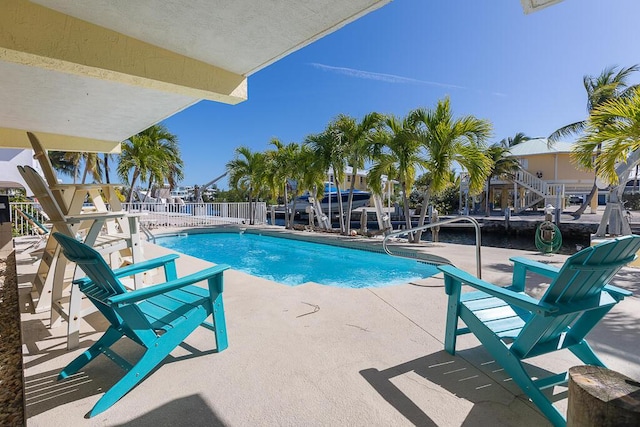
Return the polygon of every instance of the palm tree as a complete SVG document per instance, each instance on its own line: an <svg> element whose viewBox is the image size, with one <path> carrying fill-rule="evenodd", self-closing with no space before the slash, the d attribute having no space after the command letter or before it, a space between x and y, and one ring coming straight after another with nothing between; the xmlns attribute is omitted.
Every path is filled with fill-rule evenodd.
<svg viewBox="0 0 640 427"><path fill-rule="evenodd" d="M612 99L628 97L638 85L628 86L628 80L629 76L640 69L639 65L635 65L617 70L617 67L610 67L605 69L596 77L585 75L583 78L583 82L587 95L587 111L590 115L591 112ZM582 133L586 128L588 124L588 119L577 122L567 125L553 132L548 138L550 145L561 138ZM590 192L582 205L573 215L577 217L583 214L586 209L590 204L598 189L597 185L594 178L594 183ZM592 154L596 159L600 153L600 146L596 145ZM599 173L597 163L599 162L594 162L590 168L595 170L596 177ZM592 134L595 129L591 129Z"/></svg>
<svg viewBox="0 0 640 427"><path fill-rule="evenodd" d="M459 118L454 118L451 110L449 97L439 101L434 109L418 109L413 112L421 126L419 131L421 135L422 144L426 152L426 167L431 177L431 182L424 195L419 223L419 227L424 225L431 192L435 194L442 192L450 183L450 173L455 161L468 171L470 177L469 188L471 193L479 193L482 189L487 175L490 171L490 162L483 151L484 143L491 133L491 122L471 116L466 116ZM418 232L415 240L419 241L422 232Z"/></svg>
<svg viewBox="0 0 640 427"><path fill-rule="evenodd" d="M350 221L353 204L353 195L358 169L363 169L366 161L372 159L372 145L371 140L374 130L381 125L383 117L380 113L375 113L366 114L360 122L350 116L344 115L339 115L335 122L337 128L341 133L341 137L346 149L347 163L352 168L346 216L347 221L345 231L347 235L350 233Z"/></svg>
<svg viewBox="0 0 640 427"><path fill-rule="evenodd" d="M373 143L376 154L374 163L369 173L369 181L374 192L381 193L382 176L385 175L398 181L401 187L406 225L407 229L411 228L411 221L408 195L415 181L417 169L427 169L427 159L423 156L424 141L419 132L419 123L416 111L412 111L402 119L390 115L383 120L384 128L378 130L375 134ZM409 235L409 240L414 242L414 235Z"/></svg>
<svg viewBox="0 0 640 427"><path fill-rule="evenodd" d="M156 124L131 137L123 142L117 172L122 181L130 184L129 203L133 200L135 185L138 179L149 184L149 191L154 181L163 183L166 178L172 188L183 176L182 168L184 164L180 156L177 136L171 134L164 125Z"/></svg>
<svg viewBox="0 0 640 427"><path fill-rule="evenodd" d="M531 138L527 136L523 133L521 132L517 132L514 137L508 137L501 140L500 143L503 147L509 148L519 144L527 141L531 139Z"/></svg>
<svg viewBox="0 0 640 427"><path fill-rule="evenodd" d="M321 134L310 135L306 138L305 143L311 150L314 154L315 160L313 168L319 170L326 172L332 169L337 193L340 225L341 233L345 233L345 225L340 184L343 180L346 163L345 157L346 147L342 132L338 128L334 119ZM329 218L331 218L331 212L329 212Z"/></svg>
<svg viewBox="0 0 640 427"><path fill-rule="evenodd" d="M586 127L584 136L579 139L572 153L573 159L583 168L590 169L595 165L599 177L611 184L618 184L619 179L616 169L617 164L628 161L630 155L640 149L640 88L635 88L625 96L609 100L592 110ZM593 160L593 153L597 150L601 151L599 155Z"/></svg>
<svg viewBox="0 0 640 427"><path fill-rule="evenodd" d="M102 182L103 168L97 153L82 153L82 159L84 162L84 171L81 183L85 184L88 173L91 173L93 181L96 182Z"/></svg>
<svg viewBox="0 0 640 427"><path fill-rule="evenodd" d="M499 144L494 144L488 147L484 152L491 162L491 166L486 183L486 199L485 216L490 216L490 191L491 181L493 177L504 179L512 179L515 173L520 167L518 160L510 154L509 148L505 147L502 142Z"/></svg>
<svg viewBox="0 0 640 427"><path fill-rule="evenodd" d="M242 146L235 149L235 157L227 163L226 168L229 173L229 184L235 188L247 191L249 201L250 225L254 225L254 220L253 197L260 191L264 184L265 154L261 152L252 152L250 147Z"/></svg>
<svg viewBox="0 0 640 427"><path fill-rule="evenodd" d="M264 178L268 186L272 187L272 194L277 194L282 187L283 191L285 207L288 207L289 197L288 191L290 181L296 181L304 170L299 167L299 159L301 148L299 144L295 143L283 144L278 138L273 138L270 142L277 150L269 150L265 153L266 157L265 173ZM290 215L287 214L287 209L285 209L285 228L292 228L295 214L295 207L294 205ZM295 195L297 195L297 186Z"/></svg>
<svg viewBox="0 0 640 427"><path fill-rule="evenodd" d="M57 151L49 151L48 154L52 165L54 169L64 175L71 177L76 178L76 168L73 162L69 161L66 156L67 152Z"/></svg>

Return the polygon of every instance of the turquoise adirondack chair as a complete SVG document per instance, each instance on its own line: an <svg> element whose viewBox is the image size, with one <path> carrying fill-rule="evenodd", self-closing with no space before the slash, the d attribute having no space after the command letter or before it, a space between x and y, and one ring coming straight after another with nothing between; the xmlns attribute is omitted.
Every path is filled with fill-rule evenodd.
<svg viewBox="0 0 640 427"><path fill-rule="evenodd" d="M566 383L567 372L533 380L522 364L522 360L567 348L585 364L604 366L584 338L612 307L631 293L627 291L608 284L621 267L635 259L635 254L640 248L640 236L631 235L613 239L585 249L570 257L560 269L545 264L519 257L510 258L514 263L512 285L506 289L481 280L457 268L446 265L437 267L445 274L445 290L449 297L446 325L445 350L454 355L457 335L473 333L497 361L551 422L558 427L566 425L565 418L543 393L543 389ZM540 274L553 279L540 301L524 294L527 271ZM461 292L462 285L468 285L479 290L466 293ZM462 320L467 327L459 327L458 319Z"/></svg>
<svg viewBox="0 0 640 427"><path fill-rule="evenodd" d="M58 240L67 258L77 264L88 276L74 282L102 313L111 324L102 337L93 345L68 365L59 375L58 380L74 374L100 354L104 354L128 372L102 396L89 413L90 418L109 408L141 381L177 346L200 325L215 332L216 353L226 349L228 345L222 297L223 285L223 272L228 266L220 265L177 279L175 264L176 255L170 255L112 270L99 253L90 247L70 237L57 232L52 235ZM133 275L163 266L167 282L131 291L127 291L118 278ZM141 358L133 366L112 350L111 346L125 335L146 349ZM202 288L192 284L206 280L209 288ZM213 318L213 324L205 321L211 314Z"/></svg>

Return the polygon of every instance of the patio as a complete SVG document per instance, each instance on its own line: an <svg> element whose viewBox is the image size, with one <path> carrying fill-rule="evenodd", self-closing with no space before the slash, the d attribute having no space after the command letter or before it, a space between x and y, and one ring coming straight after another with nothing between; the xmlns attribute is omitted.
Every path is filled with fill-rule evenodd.
<svg viewBox="0 0 640 427"><path fill-rule="evenodd" d="M99 397L122 373L112 362L101 356L78 375L57 383L56 375L74 357L93 343L106 323L95 313L82 323L80 348L67 353L64 326L47 330L48 314L30 315L28 304L29 279L38 265L20 252L26 242L16 241L17 264L21 294L27 425L183 425L348 425L547 425L547 421L471 335L461 336L458 356L451 356L443 350L446 301L441 275L412 284L372 289L343 289L313 284L289 287L232 270L225 272L225 304L230 348L216 355L210 331L200 328L162 364L159 368L109 410L87 421L83 418ZM590 335L590 343L610 368L633 378L640 378L640 358L637 354L640 308L640 270L625 267L613 283L637 294L617 305ZM483 247L483 278L503 286L510 282L509 258L519 251ZM475 271L474 247L437 243L437 252L468 271ZM540 369L558 372L578 363L571 354L563 352L558 356L533 359L532 373ZM183 255L178 261L178 275L199 270L210 263ZM520 251L521 255L558 265L567 257L560 255L546 256ZM162 247L145 244L146 259L170 252ZM135 360L138 351L133 344L122 342L119 351ZM555 388L559 407L566 408L566 389ZM531 278L536 294L544 288L543 277Z"/></svg>

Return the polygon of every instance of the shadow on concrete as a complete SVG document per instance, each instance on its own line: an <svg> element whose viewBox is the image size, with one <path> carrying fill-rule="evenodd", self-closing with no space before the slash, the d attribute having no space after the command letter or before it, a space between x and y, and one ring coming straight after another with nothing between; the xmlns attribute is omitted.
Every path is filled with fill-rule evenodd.
<svg viewBox="0 0 640 427"><path fill-rule="evenodd" d="M585 339L595 348L596 354L601 356L607 353L634 364L640 364L640 356L638 350L640 331L640 324L637 319L622 311L612 311L607 314L596 326ZM619 304L623 305L626 301L623 301ZM602 359L606 364L606 359Z"/></svg>
<svg viewBox="0 0 640 427"><path fill-rule="evenodd" d="M92 379L84 370L63 380L57 380L59 370L55 370L41 373L25 378L25 384L26 414L28 419L59 406L101 393L112 386L116 382L118 378L110 375L101 375L96 379ZM92 377L95 373L95 368L92 373ZM102 366L101 370L105 370Z"/></svg>
<svg viewBox="0 0 640 427"><path fill-rule="evenodd" d="M527 425L544 425L548 423L521 391L481 347L460 351L457 356L450 355L444 350L382 370L370 368L359 372L380 395L410 422L417 426L439 426L423 408L436 406L441 418L455 400L462 399L469 401L471 405L462 425L474 426L491 425L522 425L523 410L529 412ZM535 366L527 365L530 374L537 377L546 376L552 373ZM566 397L566 392L550 396L553 402ZM434 404L434 398L445 407L437 408L438 404ZM451 394L444 397L441 388ZM404 386L411 377L411 386ZM452 425L460 422L451 420ZM461 408L461 404L456 404L456 408ZM473 364L466 360L473 359ZM456 414L458 418L464 415Z"/></svg>
<svg viewBox="0 0 640 427"><path fill-rule="evenodd" d="M107 392L126 372L105 356L100 355L89 363L78 373L62 380L57 379L62 368L33 375L25 378L26 412L28 418L35 416L56 407L88 397ZM46 340L39 341L40 349L36 354L41 355L24 364L27 368L62 357L68 353L65 342L57 341L49 347L41 347ZM127 338L123 338L111 347L114 351L130 363L135 364L143 354L144 349ZM146 378L151 376L164 365L210 354L217 353L217 349L203 351L183 342L180 346L190 354L175 356L170 355L161 362L148 374ZM80 349L87 348L93 344L93 340L85 340L80 343ZM179 424L160 424L164 425L181 425ZM61 366L67 365L63 362Z"/></svg>
<svg viewBox="0 0 640 427"><path fill-rule="evenodd" d="M219 418L200 395L196 394L174 400L148 412L124 424L115 425L115 427L125 426L129 427L162 426L196 425L216 427L224 427L225 423Z"/></svg>

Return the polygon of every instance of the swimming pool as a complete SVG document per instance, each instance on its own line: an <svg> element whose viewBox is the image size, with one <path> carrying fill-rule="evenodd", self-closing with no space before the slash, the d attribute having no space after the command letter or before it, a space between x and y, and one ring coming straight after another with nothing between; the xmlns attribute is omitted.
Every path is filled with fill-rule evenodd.
<svg viewBox="0 0 640 427"><path fill-rule="evenodd" d="M332 286L356 288L390 286L432 276L439 271L434 266L411 260L391 257L385 254L289 239L246 233L209 233L159 237L155 243L173 250L218 264L227 264L235 269L284 284L294 286L309 282L313 282Z"/></svg>

